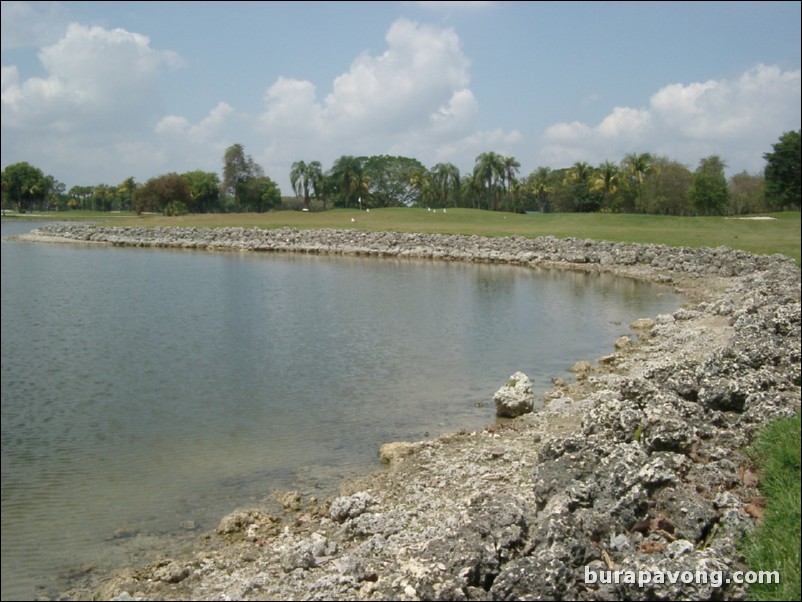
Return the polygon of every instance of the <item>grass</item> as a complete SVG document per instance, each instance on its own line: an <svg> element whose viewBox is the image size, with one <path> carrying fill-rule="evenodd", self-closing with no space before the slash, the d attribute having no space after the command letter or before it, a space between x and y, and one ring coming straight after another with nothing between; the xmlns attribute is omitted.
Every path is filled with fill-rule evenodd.
<svg viewBox="0 0 802 602"><path fill-rule="evenodd" d="M780 253L793 258L799 266L802 259L800 249L800 211L768 214L774 220L752 220L717 217L683 217L624 214L579 214L575 213L519 214L463 209L438 210L435 214L419 208L387 208L368 212L340 209L320 212L281 211L258 214L205 214L170 217L158 215L136 216L121 214L70 212L43 214L46 218L62 220L68 218L106 222L115 225L220 227L231 226L276 228L286 226L298 228L351 228L359 230L503 236L518 235L528 237L551 235L559 238L572 237L633 243L654 243L672 246L707 247L725 246L765 255Z"/></svg>
<svg viewBox="0 0 802 602"><path fill-rule="evenodd" d="M800 476L802 468L800 456L800 413L794 417L778 419L769 424L749 451L751 456L759 463L761 470L761 490L768 500L762 521L755 533L747 539L745 546L747 562L751 571L777 571L780 576L780 584L753 584L749 590L749 598L756 600L800 600L802 596L800 585L800 533L802 526L800 519L800 511L802 480Z"/></svg>

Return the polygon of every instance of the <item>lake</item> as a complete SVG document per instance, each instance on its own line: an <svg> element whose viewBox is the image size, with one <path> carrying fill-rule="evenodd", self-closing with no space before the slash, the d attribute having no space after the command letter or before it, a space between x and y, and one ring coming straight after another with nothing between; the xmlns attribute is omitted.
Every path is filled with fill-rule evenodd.
<svg viewBox="0 0 802 602"><path fill-rule="evenodd" d="M321 498L335 493L342 479L380 468L377 452L383 442L427 439L464 428L472 431L495 421L492 395L518 369L532 377L539 395L576 362L612 352L614 342L635 319L675 310L683 302L669 287L584 272L533 270L523 267L391 259L137 249L18 242L5 239L39 225L32 223L2 222L2 599L28 599L57 592L80 567L140 564L186 545L235 508L268 503L276 489L296 489Z"/></svg>

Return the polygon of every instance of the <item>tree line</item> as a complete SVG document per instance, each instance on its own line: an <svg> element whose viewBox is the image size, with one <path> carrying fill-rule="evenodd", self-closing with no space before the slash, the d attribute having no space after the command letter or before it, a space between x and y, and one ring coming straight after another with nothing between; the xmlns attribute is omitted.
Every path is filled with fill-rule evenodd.
<svg viewBox="0 0 802 602"><path fill-rule="evenodd" d="M75 186L67 191L65 185L25 162L7 166L2 173L2 206L22 211L78 209L108 211L160 212L169 215L215 212L260 212L283 208L325 210L330 207L375 208L396 206L459 207L503 211L619 212L676 215L733 215L767 211L800 209L800 131L786 131L765 155L766 167L762 174L741 173L725 178L726 162L716 154L701 159L693 171L675 160L649 153L630 153L618 162L606 161L594 166L582 161L560 170L541 166L522 178L518 160L490 151L477 156L473 170L465 175L452 163L439 163L428 169L418 159L395 156L340 156L326 172L319 161L297 161L291 166L290 178L294 196L283 198L277 185L238 143L227 148L223 157L222 179L214 172L196 171L164 174L139 185L130 177L117 185Z"/></svg>

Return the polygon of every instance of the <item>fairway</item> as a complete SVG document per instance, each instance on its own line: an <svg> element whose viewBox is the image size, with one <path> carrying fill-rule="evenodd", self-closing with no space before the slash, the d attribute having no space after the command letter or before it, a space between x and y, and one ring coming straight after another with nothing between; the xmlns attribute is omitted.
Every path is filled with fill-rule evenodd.
<svg viewBox="0 0 802 602"><path fill-rule="evenodd" d="M484 236L518 236L534 237L551 235L560 238L572 237L621 242L665 244L669 246L708 247L726 246L760 254L783 253L800 262L800 212L771 214L775 219L763 220L717 217L681 217L627 214L574 213L520 214L469 209L457 209L429 211L417 208L389 208L367 211L337 209L323 212L282 211L259 214L212 214L175 217L150 216L130 219L114 218L109 225L200 226L212 227L231 226L276 228L285 226L300 228L353 228L363 230L477 235Z"/></svg>
<svg viewBox="0 0 802 602"><path fill-rule="evenodd" d="M322 228L496 236L521 236L533 238L541 236L570 237L633 243L651 243L671 246L712 247L724 246L764 255L780 253L791 257L800 265L800 212L786 212L761 215L772 219L752 219L740 217L680 217L637 214L575 213L520 214L469 209L454 209L430 211L418 208L389 208L364 211L341 209L317 212L279 211L264 213L220 214L200 214L172 217L158 215L128 216L104 213L82 213L75 218L90 221L100 221L110 226L187 227L242 227L318 229ZM43 215L37 219L61 220L70 219L74 214L61 212Z"/></svg>

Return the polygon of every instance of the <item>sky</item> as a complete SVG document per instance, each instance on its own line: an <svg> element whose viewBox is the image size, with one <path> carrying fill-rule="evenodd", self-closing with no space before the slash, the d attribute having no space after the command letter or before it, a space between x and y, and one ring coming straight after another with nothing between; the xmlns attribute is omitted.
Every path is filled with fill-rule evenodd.
<svg viewBox="0 0 802 602"><path fill-rule="evenodd" d="M132 176L140 183L165 173L199 170L222 173L224 149L238 142L288 196L292 194L289 174L294 161L320 161L325 171L342 155L398 155L416 158L428 167L447 161L469 174L479 154L492 151L518 159L522 178L542 166L558 169L580 161L595 165L645 151L677 161L694 170L702 158L716 154L726 162L728 174L763 171L765 155L784 132L800 129L801 2L56 2L2 2L2 167L25 160L68 186L119 183Z"/></svg>

